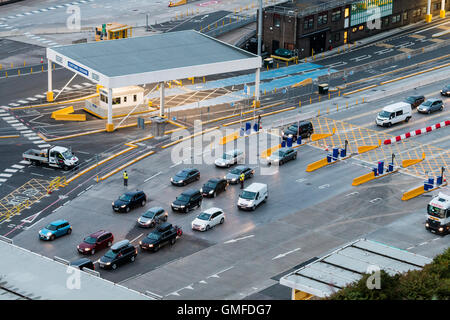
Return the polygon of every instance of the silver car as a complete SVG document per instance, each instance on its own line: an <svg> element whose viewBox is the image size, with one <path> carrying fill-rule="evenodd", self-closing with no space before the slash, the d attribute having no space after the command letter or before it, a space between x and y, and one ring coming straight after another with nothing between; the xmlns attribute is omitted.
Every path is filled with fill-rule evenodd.
<svg viewBox="0 0 450 320"><path fill-rule="evenodd" d="M435 111L442 111L443 109L443 101L439 99L429 99L421 104L417 109L417 111L421 113L425 113L429 114Z"/></svg>
<svg viewBox="0 0 450 320"><path fill-rule="evenodd" d="M236 149L224 153L221 158L216 159L214 164L218 167L229 167L235 164L244 159L244 154L241 150L237 149Z"/></svg>

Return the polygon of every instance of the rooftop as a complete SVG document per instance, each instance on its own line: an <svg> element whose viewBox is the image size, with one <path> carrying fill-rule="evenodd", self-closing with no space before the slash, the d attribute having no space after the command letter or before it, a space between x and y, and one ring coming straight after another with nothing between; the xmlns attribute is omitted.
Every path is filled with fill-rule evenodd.
<svg viewBox="0 0 450 320"><path fill-rule="evenodd" d="M360 239L341 248L295 271L284 276L280 280L280 284L320 297L326 297L346 286L361 279L364 273L370 273L370 270L377 267L392 275L399 273L403 273L412 270L420 270L427 264L431 263L432 259L389 246L376 242L364 239Z"/></svg>
<svg viewBox="0 0 450 320"><path fill-rule="evenodd" d="M273 12L286 15L290 15L305 16L328 10L355 2L360 0L295 0L293 1L289 1L265 8L266 11Z"/></svg>

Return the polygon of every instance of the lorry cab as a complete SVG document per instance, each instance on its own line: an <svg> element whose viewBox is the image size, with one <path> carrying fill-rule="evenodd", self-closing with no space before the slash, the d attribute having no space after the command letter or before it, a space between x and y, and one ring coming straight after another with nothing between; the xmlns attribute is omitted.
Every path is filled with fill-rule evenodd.
<svg viewBox="0 0 450 320"><path fill-rule="evenodd" d="M408 122L412 118L412 113L411 104L404 102L401 102L393 104L384 107L382 111L377 114L376 123L378 126L389 127L394 124L404 121Z"/></svg>
<svg viewBox="0 0 450 320"><path fill-rule="evenodd" d="M450 195L445 194L440 192L437 197L433 198L430 202L427 207L427 220L425 224L425 228L431 232L439 234L444 235L450 231Z"/></svg>
<svg viewBox="0 0 450 320"><path fill-rule="evenodd" d="M258 205L266 200L268 196L268 191L267 184L259 183L253 183L242 191L239 197L237 205L239 209L246 209L255 210Z"/></svg>
<svg viewBox="0 0 450 320"><path fill-rule="evenodd" d="M78 163L78 158L75 157L70 150L64 147L61 147L57 146L50 149L49 158L49 164L50 166L61 167L67 169L74 166Z"/></svg>

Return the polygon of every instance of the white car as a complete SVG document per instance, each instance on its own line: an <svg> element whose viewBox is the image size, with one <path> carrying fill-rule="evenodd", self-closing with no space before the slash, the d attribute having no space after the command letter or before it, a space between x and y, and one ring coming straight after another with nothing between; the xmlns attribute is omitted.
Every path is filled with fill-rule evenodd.
<svg viewBox="0 0 450 320"><path fill-rule="evenodd" d="M192 228L193 230L204 231L208 231L208 230L216 225L221 224L225 221L225 217L224 213L222 209L217 208L213 207L215 208L210 208L198 215L192 222Z"/></svg>
<svg viewBox="0 0 450 320"><path fill-rule="evenodd" d="M241 150L237 149L235 149L224 153L222 157L215 160L215 165L219 167L229 167L243 160L244 160L244 154Z"/></svg>

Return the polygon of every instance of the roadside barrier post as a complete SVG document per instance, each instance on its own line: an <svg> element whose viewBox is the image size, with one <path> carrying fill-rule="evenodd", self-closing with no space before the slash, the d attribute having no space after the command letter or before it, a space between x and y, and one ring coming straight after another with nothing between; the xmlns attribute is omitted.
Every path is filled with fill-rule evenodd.
<svg viewBox="0 0 450 320"><path fill-rule="evenodd" d="M297 139L297 143L299 146L302 142L302 137L300 136L299 135Z"/></svg>
<svg viewBox="0 0 450 320"><path fill-rule="evenodd" d="M378 164L378 171L381 176L384 172L384 161L379 161Z"/></svg>
<svg viewBox="0 0 450 320"><path fill-rule="evenodd" d="M292 145L293 139L290 137L288 137L287 140L287 147L292 147Z"/></svg>

